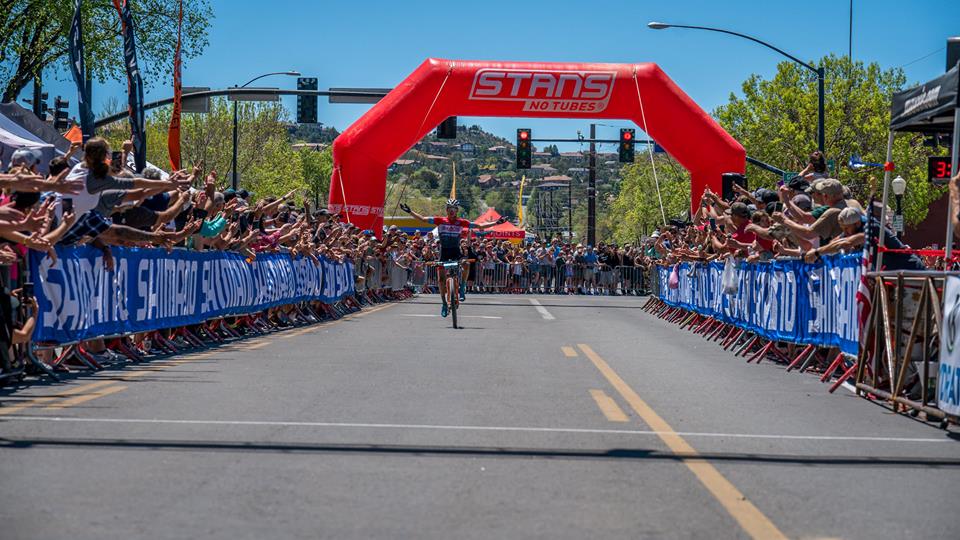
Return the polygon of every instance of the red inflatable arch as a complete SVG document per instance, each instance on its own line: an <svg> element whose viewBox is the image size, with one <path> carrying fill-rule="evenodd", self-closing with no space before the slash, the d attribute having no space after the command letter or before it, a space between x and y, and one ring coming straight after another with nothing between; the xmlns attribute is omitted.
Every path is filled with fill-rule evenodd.
<svg viewBox="0 0 960 540"><path fill-rule="evenodd" d="M354 225L381 233L387 167L448 116L482 116L554 118L628 119L633 121L692 174L691 200L696 205L705 186L720 192L721 174L725 172L744 172L745 152L742 146L726 132L688 96L655 64L545 63L472 61L429 59L338 137L333 146L334 171L330 182L329 211L341 213Z"/></svg>

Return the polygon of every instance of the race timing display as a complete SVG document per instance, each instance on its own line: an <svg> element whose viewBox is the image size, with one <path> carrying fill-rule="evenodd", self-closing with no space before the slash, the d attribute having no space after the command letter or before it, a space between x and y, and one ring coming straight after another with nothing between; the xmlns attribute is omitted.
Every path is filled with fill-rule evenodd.
<svg viewBox="0 0 960 540"><path fill-rule="evenodd" d="M950 156L933 156L928 158L928 181L942 185L947 184L953 175Z"/></svg>

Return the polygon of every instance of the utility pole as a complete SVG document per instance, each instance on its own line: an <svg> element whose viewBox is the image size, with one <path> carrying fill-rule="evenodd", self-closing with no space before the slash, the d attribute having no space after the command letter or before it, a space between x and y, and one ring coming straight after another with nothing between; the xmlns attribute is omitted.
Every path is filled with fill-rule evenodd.
<svg viewBox="0 0 960 540"><path fill-rule="evenodd" d="M32 102L33 112L36 116L42 120L44 120L44 112L43 107L44 101L42 97L42 86L40 73L37 73L33 82L33 98Z"/></svg>
<svg viewBox="0 0 960 540"><path fill-rule="evenodd" d="M590 124L590 136L589 175L587 191L588 208L587 209L587 243L591 246L596 246L596 146L594 141L596 137L596 124Z"/></svg>
<svg viewBox="0 0 960 540"><path fill-rule="evenodd" d="M568 232L567 241L571 243L573 242L572 235L572 191L573 179L572 177L568 183Z"/></svg>

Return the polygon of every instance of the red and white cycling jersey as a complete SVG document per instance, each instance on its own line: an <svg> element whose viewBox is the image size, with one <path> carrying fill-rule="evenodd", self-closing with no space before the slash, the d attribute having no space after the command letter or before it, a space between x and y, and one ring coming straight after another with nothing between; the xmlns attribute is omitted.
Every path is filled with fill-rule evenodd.
<svg viewBox="0 0 960 540"><path fill-rule="evenodd" d="M473 225L469 220L461 218L450 219L445 216L436 216L432 218L433 224L437 226L440 245L441 249L450 250L459 250L461 234L464 229L468 229Z"/></svg>

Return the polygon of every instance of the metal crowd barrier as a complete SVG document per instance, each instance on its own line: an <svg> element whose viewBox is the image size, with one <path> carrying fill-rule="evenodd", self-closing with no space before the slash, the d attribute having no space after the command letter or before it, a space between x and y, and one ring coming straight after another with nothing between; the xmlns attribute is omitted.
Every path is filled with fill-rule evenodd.
<svg viewBox="0 0 960 540"><path fill-rule="evenodd" d="M897 410L908 408L913 415L922 412L928 417L940 419L942 424L946 424L946 416L937 404L940 338L945 331L942 292L947 277L960 275L955 272L929 271L883 271L867 273L867 277L873 282L871 311L862 331L856 367L856 387L859 395L872 394L888 401Z"/></svg>
<svg viewBox="0 0 960 540"><path fill-rule="evenodd" d="M488 260L465 264L465 271L469 276L470 264L475 265L473 285L480 291L494 293L536 293L545 294L569 292L585 292L627 295L638 295L647 293L648 276L644 267L626 266L611 268L602 268L578 264L568 265L492 262ZM409 271L408 284L420 290L437 291L436 273L432 271L422 262L416 262Z"/></svg>
<svg viewBox="0 0 960 540"><path fill-rule="evenodd" d="M642 267L632 266L620 266L615 269L615 276L618 281L617 284L620 293L625 295L630 294L636 295L641 293L644 288L645 275Z"/></svg>
<svg viewBox="0 0 960 540"><path fill-rule="evenodd" d="M603 268L579 264L569 265L494 262L488 261L464 262L465 277L469 276L472 264L475 279L471 281L473 286L481 292L511 294L536 293L542 294L590 292L596 294L640 295L649 293L649 284L656 273L637 266L623 266L612 268ZM416 261L407 270L388 262L388 268L382 270L384 287L396 289L405 286L420 292L435 292L439 289L436 270L424 261ZM368 284L376 282L376 277L381 271L378 261L374 259L370 264Z"/></svg>
<svg viewBox="0 0 960 540"><path fill-rule="evenodd" d="M395 261L391 259L387 263L386 289L391 290L398 290L406 287L409 279L409 272L407 268L401 266Z"/></svg>

